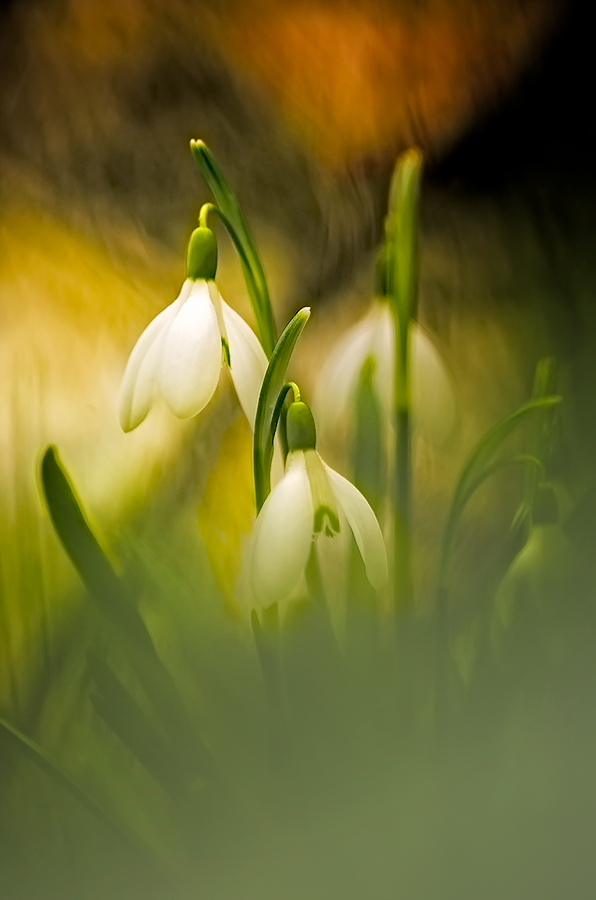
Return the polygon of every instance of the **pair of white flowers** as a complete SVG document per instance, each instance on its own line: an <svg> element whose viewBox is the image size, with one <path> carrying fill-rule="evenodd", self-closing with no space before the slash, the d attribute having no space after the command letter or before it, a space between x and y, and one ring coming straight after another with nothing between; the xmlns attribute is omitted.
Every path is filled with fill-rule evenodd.
<svg viewBox="0 0 596 900"><path fill-rule="evenodd" d="M125 370L120 395L120 423L125 432L131 431L145 419L155 401L161 397L176 416L186 418L201 413L215 392L223 365L228 368L243 411L253 428L260 390L267 365L267 358L257 338L246 322L222 299L213 279L217 262L217 251L213 234L209 229L200 226L191 237L187 261L187 278L177 299L150 323L135 345ZM352 484L324 464L315 450L313 437L308 446L290 447L283 478L273 489L257 518L251 551L251 583L255 599L266 606L291 594L302 578L316 536L322 530L321 517L331 516L324 530L332 534L341 528L339 512L351 529L364 562L368 577L375 588L380 589L387 579L387 564L384 543L378 523L367 501Z"/></svg>

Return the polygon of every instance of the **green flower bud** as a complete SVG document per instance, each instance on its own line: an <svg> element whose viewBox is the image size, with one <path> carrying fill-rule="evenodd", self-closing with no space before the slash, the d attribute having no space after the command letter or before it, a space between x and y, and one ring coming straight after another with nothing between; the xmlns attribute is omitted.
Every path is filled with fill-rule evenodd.
<svg viewBox="0 0 596 900"><path fill-rule="evenodd" d="M287 442L289 451L303 451L315 449L316 445L316 430L313 415L308 405L301 401L291 403L288 409L286 423Z"/></svg>
<svg viewBox="0 0 596 900"><path fill-rule="evenodd" d="M204 227L198 227L193 231L188 244L186 265L187 277L194 280L211 280L215 277L217 266L217 245L215 236L211 229Z"/></svg>

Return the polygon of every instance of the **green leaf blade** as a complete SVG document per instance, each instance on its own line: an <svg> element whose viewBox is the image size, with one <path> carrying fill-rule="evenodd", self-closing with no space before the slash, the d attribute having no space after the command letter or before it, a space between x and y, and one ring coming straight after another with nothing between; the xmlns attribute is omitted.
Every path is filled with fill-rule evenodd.
<svg viewBox="0 0 596 900"><path fill-rule="evenodd" d="M116 736L165 790L176 798L192 787L197 777L195 768L189 771L184 755L177 754L177 746L171 744L149 716L124 686L109 664L91 649L87 654L87 669L96 689L89 696L96 711Z"/></svg>
<svg viewBox="0 0 596 900"><path fill-rule="evenodd" d="M43 457L41 469L42 488L50 515L59 539L95 603L111 627L117 640L122 641L141 684L170 740L186 753L199 778L207 777L212 781L218 780L217 768L210 753L192 727L173 678L157 653L150 634L137 608L109 563L87 521L80 503L54 448L49 446Z"/></svg>
<svg viewBox="0 0 596 900"><path fill-rule="evenodd" d="M273 353L277 335L265 273L253 239L236 196L229 185L223 173L206 144L200 140L191 140L190 145L193 156L216 202L218 209L238 251L250 299L253 306L262 345L268 357Z"/></svg>
<svg viewBox="0 0 596 900"><path fill-rule="evenodd" d="M532 400L504 418L489 430L476 445L463 468L454 493L444 532L439 581L443 581L446 573L447 563L458 523L466 505L479 486L495 471L503 466L499 463L494 463L493 458L506 439L518 428L531 422L536 415L549 412L563 401L557 394ZM514 457L512 462L523 461L530 465L530 455Z"/></svg>
<svg viewBox="0 0 596 900"><path fill-rule="evenodd" d="M125 635L138 646L146 647L150 639L144 624L135 607L131 602L87 521L81 504L61 462L56 447L49 446L44 454L41 466L41 476L42 490L53 525L61 543L87 589L102 612L121 634Z"/></svg>
<svg viewBox="0 0 596 900"><path fill-rule="evenodd" d="M254 470L257 511L260 510L270 490L270 472L273 453L275 429L281 410L280 396L284 390L286 371L296 344L310 316L310 309L306 307L298 312L285 328L273 351L262 385L257 408L254 436Z"/></svg>

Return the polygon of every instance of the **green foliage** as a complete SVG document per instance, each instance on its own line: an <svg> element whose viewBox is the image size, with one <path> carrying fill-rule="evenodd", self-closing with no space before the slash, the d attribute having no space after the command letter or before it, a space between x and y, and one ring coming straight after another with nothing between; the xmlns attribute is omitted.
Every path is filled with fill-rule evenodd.
<svg viewBox="0 0 596 900"><path fill-rule="evenodd" d="M561 397L553 396L532 400L500 421L483 436L470 455L462 470L455 489L444 532L440 565L439 583L441 588L445 587L444 580L446 576L449 556L458 524L462 513L469 500L481 484L491 475L505 466L522 464L541 469L541 463L534 457L528 455L515 457L495 463L493 458L511 433L520 427L533 423L540 414L548 413L561 402Z"/></svg>
<svg viewBox="0 0 596 900"><path fill-rule="evenodd" d="M577 754L585 725L566 713L581 691L593 695L593 563L584 533L586 580L564 559L553 559L553 582L573 589L515 595L515 616L495 635L495 580L475 580L473 609L448 592L448 567L463 512L474 493L494 474L520 465L526 472L521 509L528 515L547 478L557 405L553 362L539 364L532 401L501 420L476 444L457 480L442 542L436 598L415 596L409 566L412 535L410 521L409 327L417 312L418 249L417 232L421 156L415 150L401 157L392 182L385 246L377 274L391 298L398 335L395 478L396 595L412 601L390 611L364 582L361 563L341 555L341 535L319 536L306 573L310 594L250 614L250 622L225 620L222 599L196 562L196 544L182 545L170 522L145 548L145 561L135 579L123 574L97 537L54 447L47 448L41 466L41 490L58 538L82 582L104 627L100 636L83 632L71 649L81 659L82 680L72 688L79 719L64 726L65 764L5 718L0 718L0 738L17 770L32 763L150 874L157 899L301 900L305 897L380 898L400 892L413 898L477 896L479 883L473 860L491 860L494 897L514 896L503 860L520 856L515 820L536 852L542 854L541 828L588 819L596 794L591 753ZM203 206L201 225L212 210L222 218L238 251L263 344L270 359L260 393L254 433L254 476L258 511L270 491L275 434L284 439L283 410L295 386L286 382L286 372L311 310L300 309L277 340L263 268L237 200L205 144L193 140L192 151L218 206ZM356 482L381 515L388 494L380 406L372 388L373 368L368 362L360 373L356 397L352 468ZM582 533L595 505L591 496L587 508L579 502L569 531ZM525 434L524 453L506 453L508 439L518 431ZM340 549L330 591L324 554ZM331 599L339 572L346 582L334 609ZM548 876L525 895L547 896ZM111 864L109 852L100 850L99 867ZM84 871L91 882L96 860ZM80 897L96 897L87 884Z"/></svg>
<svg viewBox="0 0 596 900"><path fill-rule="evenodd" d="M215 159L203 141L193 139L190 145L193 156L217 204L216 210L229 232L239 256L249 295L255 314L260 340L268 357L273 351L277 335L265 274L256 247L237 199Z"/></svg>
<svg viewBox="0 0 596 900"><path fill-rule="evenodd" d="M254 473L257 510L260 510L270 491L270 476L275 434L288 388L285 387L286 371L296 344L310 316L310 309L304 308L298 312L288 324L279 339L272 354L262 385L256 415L254 435Z"/></svg>
<svg viewBox="0 0 596 900"><path fill-rule="evenodd" d="M192 728L182 701L171 675L158 656L150 635L136 607L121 581L116 575L90 528L67 476L59 462L56 450L50 446L44 455L42 463L42 485L46 501L54 526L63 546L118 643L122 645L168 739L183 756L183 769L190 784L200 782L208 772L211 778L216 770L210 755ZM94 667L96 681L99 671L104 688L109 684L111 694L117 693L119 706L131 702L110 676L108 667L98 667L97 660ZM147 726L143 721L139 740L144 734ZM100 684L99 704L102 705Z"/></svg>
<svg viewBox="0 0 596 900"><path fill-rule="evenodd" d="M116 812L105 808L86 792L67 771L49 757L39 745L8 722L0 717L0 737L4 737L19 756L32 762L60 787L68 793L89 813L96 819L120 842L124 842L135 856L140 855L142 861L162 882L166 875L166 882L170 881L172 874L167 872L159 859L141 839Z"/></svg>

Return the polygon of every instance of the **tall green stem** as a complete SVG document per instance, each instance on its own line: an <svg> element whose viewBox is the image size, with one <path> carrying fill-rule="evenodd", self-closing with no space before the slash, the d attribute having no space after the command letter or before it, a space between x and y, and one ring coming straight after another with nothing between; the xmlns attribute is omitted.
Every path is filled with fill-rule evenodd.
<svg viewBox="0 0 596 900"><path fill-rule="evenodd" d="M394 412L395 432L394 463L394 508L395 512L394 531L394 567L395 601L396 607L406 605L412 600L411 542L411 408L410 395L410 347L408 326L404 340L398 339L397 359L395 369L395 394L396 400Z"/></svg>
<svg viewBox="0 0 596 900"><path fill-rule="evenodd" d="M418 228L420 184L422 168L422 153L414 148L407 151L398 159L390 190L389 212L387 220L387 285L396 335L394 378L394 415L395 435L394 458L394 580L396 608L410 604L413 596L411 553L411 487L412 481L411 448L411 352L410 343L411 323L417 317L419 259L418 248Z"/></svg>

